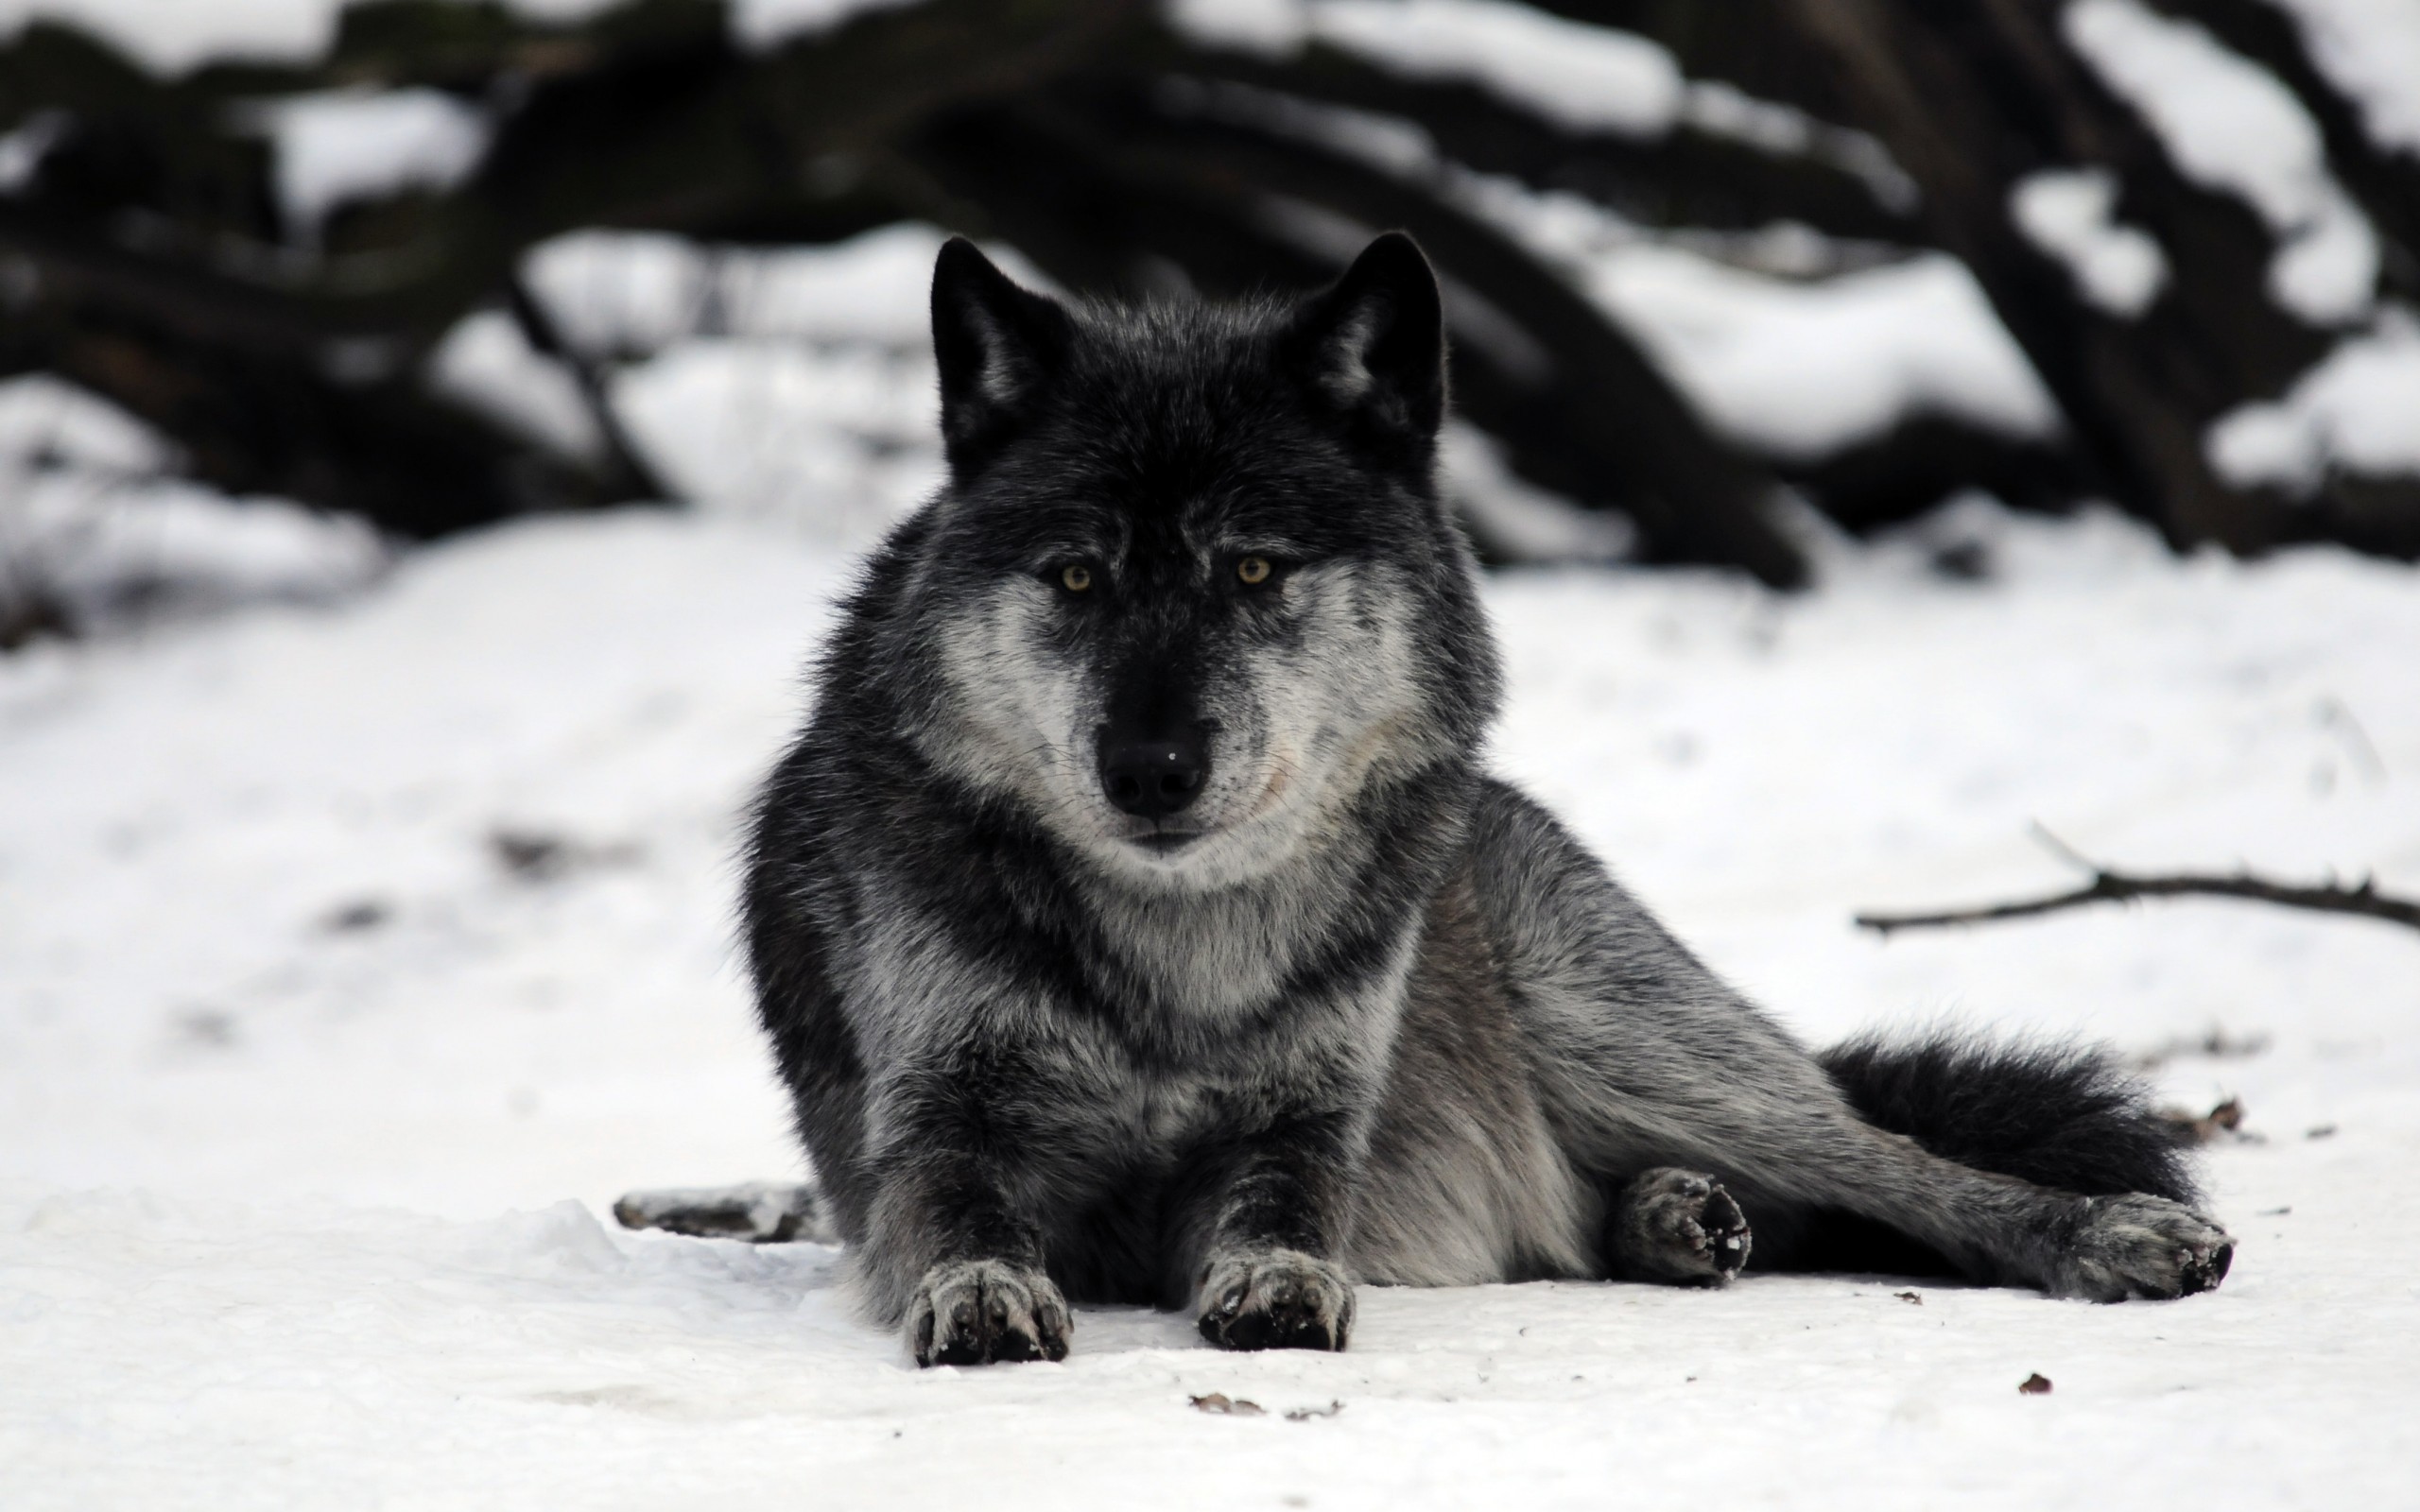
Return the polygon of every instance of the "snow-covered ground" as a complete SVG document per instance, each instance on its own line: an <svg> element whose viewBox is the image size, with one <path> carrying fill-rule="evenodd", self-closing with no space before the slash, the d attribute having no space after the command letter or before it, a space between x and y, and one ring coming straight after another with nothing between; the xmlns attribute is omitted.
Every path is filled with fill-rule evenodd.
<svg viewBox="0 0 2420 1512"><path fill-rule="evenodd" d="M1810 1038L1935 1018L2099 1035L2143 1053L2221 1030L2255 1056L2172 1055L2158 1074L2178 1103L2240 1094L2260 1142L2211 1151L2216 1209L2242 1244L2225 1289L2176 1304L2103 1307L1875 1278L1753 1278L1717 1294L1577 1284L1365 1294L1351 1354L1227 1356L1200 1346L1184 1317L1085 1309L1066 1364L925 1372L851 1313L829 1250L621 1234L601 1215L622 1190L787 1176L799 1169L730 948L735 810L797 715L795 672L848 568L833 549L744 518L649 513L527 522L416 553L365 596L0 658L0 1503L9 1507L935 1505L1219 1507L2411 1505L2420 1285L2401 1268L2420 1245L2420 936L2374 923L2196 902L1879 942L1849 927L1853 908L1986 900L2064 885L2027 822L2114 862L2360 873L2420 893L2420 574L2328 551L2180 562L2114 518L2016 522L1974 502L1869 553L1828 547L1822 591L1783 600L1712 576L1572 570L1499 576L1489 590L1514 675L1498 763L1557 806L1715 962ZM1995 576L1953 584L1926 562L1953 543L1982 544ZM1268 1409L1239 1418L1189 1407L1213 1391Z"/></svg>

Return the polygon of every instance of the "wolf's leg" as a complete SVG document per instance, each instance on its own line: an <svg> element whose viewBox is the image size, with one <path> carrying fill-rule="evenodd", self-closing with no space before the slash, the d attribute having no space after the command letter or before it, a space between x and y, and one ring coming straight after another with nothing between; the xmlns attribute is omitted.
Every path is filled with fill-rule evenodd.
<svg viewBox="0 0 2420 1512"><path fill-rule="evenodd" d="M1928 1154L1911 1141L1863 1123L1805 1050L1699 963L1541 809L1497 785L1484 796L1474 826L1473 863L1492 937L1512 990L1547 1113L1577 1165L1621 1176L1668 1164L1719 1174L1743 1207L1834 1208L1873 1219L1934 1247L1972 1277L2099 1299L2180 1296L2212 1288L2224 1274L2233 1245L2221 1228L2178 1203L2141 1194L2086 1198L1981 1172Z"/></svg>
<svg viewBox="0 0 2420 1512"><path fill-rule="evenodd" d="M1177 1255L1190 1258L1200 1332L1212 1343L1233 1349L1301 1349L1342 1350L1348 1344L1356 1309L1353 1284L1339 1261L1352 1173L1357 1166L1357 1117L1346 1112L1291 1118L1204 1160L1184 1183L1195 1193L1188 1210L1178 1212Z"/></svg>
<svg viewBox="0 0 2420 1512"><path fill-rule="evenodd" d="M1099 1100L1064 1084L1050 1047L994 1042L910 1059L878 1087L870 1104L869 1203L865 1234L853 1258L875 1308L905 1324L908 1342L920 1366L1064 1359L1073 1325L1065 1298L1046 1270L1044 1216L1080 1154L1098 1144L1080 1120Z"/></svg>
<svg viewBox="0 0 2420 1512"><path fill-rule="evenodd" d="M1606 1229L1606 1252L1615 1279L1690 1285L1719 1285L1736 1277L1749 1258L1751 1232L1738 1206L1714 1176L1670 1167L1649 1170L1633 1179L1616 1198Z"/></svg>

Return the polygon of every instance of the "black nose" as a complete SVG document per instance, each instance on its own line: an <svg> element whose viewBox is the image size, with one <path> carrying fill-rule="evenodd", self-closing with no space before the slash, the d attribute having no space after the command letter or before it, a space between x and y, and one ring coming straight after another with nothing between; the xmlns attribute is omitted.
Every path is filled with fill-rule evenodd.
<svg viewBox="0 0 2420 1512"><path fill-rule="evenodd" d="M1128 814L1157 820L1175 814L1189 806L1200 794L1207 775L1208 756L1202 741L1196 736L1168 741L1133 742L1111 747L1103 751L1099 769L1108 798L1115 806Z"/></svg>

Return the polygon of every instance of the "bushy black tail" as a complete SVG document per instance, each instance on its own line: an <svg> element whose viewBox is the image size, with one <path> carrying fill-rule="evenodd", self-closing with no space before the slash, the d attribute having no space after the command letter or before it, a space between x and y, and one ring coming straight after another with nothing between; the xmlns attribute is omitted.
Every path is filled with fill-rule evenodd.
<svg viewBox="0 0 2420 1512"><path fill-rule="evenodd" d="M1821 1053L1816 1058L1858 1112L1876 1126L1908 1136L1930 1153L1979 1169L2087 1196L2138 1192L2194 1205L2200 1197L2185 1148L2149 1103L2149 1089L2102 1048L2072 1043L1994 1043L1945 1030L1908 1043L1864 1036ZM1821 1214L1774 1259L1787 1268L1940 1275L1953 1272L1944 1258L1904 1236L1844 1213Z"/></svg>
<svg viewBox="0 0 2420 1512"><path fill-rule="evenodd" d="M2149 1089L2102 1048L2072 1043L1993 1043L1944 1031L1911 1043L1890 1044L1877 1037L1862 1037L1820 1053L1818 1061L1858 1113L1879 1127L1908 1136L1932 1154L1984 1170L2082 1194L2143 1193L2190 1204L2199 1198L2184 1148L2149 1104Z"/></svg>

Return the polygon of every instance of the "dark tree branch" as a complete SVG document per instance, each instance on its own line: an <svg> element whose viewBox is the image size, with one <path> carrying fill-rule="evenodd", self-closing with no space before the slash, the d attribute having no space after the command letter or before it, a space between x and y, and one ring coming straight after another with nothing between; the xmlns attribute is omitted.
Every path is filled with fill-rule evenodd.
<svg viewBox="0 0 2420 1512"><path fill-rule="evenodd" d="M660 501L674 497L629 436L610 397L610 375L603 362L566 340L554 318L517 272L509 279L507 289L510 313L532 349L561 363L573 379L602 447L607 485L618 497Z"/></svg>
<svg viewBox="0 0 2420 1512"><path fill-rule="evenodd" d="M2420 902L2377 892L2371 877L2351 887L2331 882L2312 887L2281 884L2245 872L2230 875L2183 873L2139 874L2118 871L2088 860L2038 826L2035 833L2045 844L2090 873L2091 881L2082 887L2045 897L1963 909L1905 914L1859 913L1854 922L1887 937L1897 930L1972 924L2037 916L2104 902L2128 902L2149 898L2188 896L2228 897L2307 910L2374 918L2420 931Z"/></svg>

